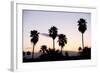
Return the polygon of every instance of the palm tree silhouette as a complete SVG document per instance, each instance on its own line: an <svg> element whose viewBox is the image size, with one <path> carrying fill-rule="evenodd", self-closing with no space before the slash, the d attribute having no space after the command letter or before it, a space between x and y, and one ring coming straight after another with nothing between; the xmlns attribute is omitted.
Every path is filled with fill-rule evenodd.
<svg viewBox="0 0 100 73"><path fill-rule="evenodd" d="M62 50L65 45L66 43L67 45L67 40L66 35L62 34L61 33L58 37L59 46L61 46L61 53L62 51Z"/></svg>
<svg viewBox="0 0 100 73"><path fill-rule="evenodd" d="M55 39L57 36L57 32L58 34L57 28L54 26L50 28L49 31L49 36L52 37L53 41L53 49L55 49Z"/></svg>
<svg viewBox="0 0 100 73"><path fill-rule="evenodd" d="M31 35L30 36L31 38L32 36L31 41L33 44L33 53L32 51L33 55L32 53L32 58L34 58L34 48L37 42L38 42L39 37L38 33L39 34L37 30L33 30L32 32L31 30Z"/></svg>
<svg viewBox="0 0 100 73"><path fill-rule="evenodd" d="M82 50L82 48L80 47L78 49L80 53Z"/></svg>
<svg viewBox="0 0 100 73"><path fill-rule="evenodd" d="M29 51L26 52L27 55L31 55L31 52Z"/></svg>
<svg viewBox="0 0 100 73"><path fill-rule="evenodd" d="M44 55L47 51L47 46L46 45L42 45L41 48L40 53L41 51Z"/></svg>
<svg viewBox="0 0 100 73"><path fill-rule="evenodd" d="M83 35L86 30L87 30L87 26L86 23L87 23L85 19L81 18L78 20L78 28L79 32L83 33L82 34L82 46L84 50L84 42Z"/></svg>

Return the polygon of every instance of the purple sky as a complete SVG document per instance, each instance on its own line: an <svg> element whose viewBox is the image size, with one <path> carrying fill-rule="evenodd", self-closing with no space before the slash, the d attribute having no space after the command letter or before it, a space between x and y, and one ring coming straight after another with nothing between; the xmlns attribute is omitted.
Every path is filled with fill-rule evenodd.
<svg viewBox="0 0 100 73"><path fill-rule="evenodd" d="M57 12L43 11L39 11L27 10L23 10L23 50L25 51L30 50L31 52L32 48L32 43L30 41L31 37L30 36L30 31L32 30L36 30L41 33L47 33L48 35L48 29L52 26L56 26L58 28L58 32L59 34L61 33L65 34L68 39L68 43L65 46L63 50L66 50L77 51L79 46L81 46L81 34L78 30L77 21L81 18L82 18L86 19L87 25L87 30L84 34L85 46L87 46L91 47L91 15L90 13L86 13L70 12ZM38 52L40 49L41 45L46 45L51 48L52 48L52 38L47 37L42 35L39 35L39 40L36 45L35 48L35 52ZM58 38L56 38L55 42L56 49L60 49L60 48L57 42Z"/></svg>

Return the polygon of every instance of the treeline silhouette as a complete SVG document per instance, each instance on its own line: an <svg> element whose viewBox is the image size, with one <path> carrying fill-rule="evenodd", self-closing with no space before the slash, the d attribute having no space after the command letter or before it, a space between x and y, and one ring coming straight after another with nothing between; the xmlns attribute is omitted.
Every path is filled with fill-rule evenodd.
<svg viewBox="0 0 100 73"><path fill-rule="evenodd" d="M44 44L41 48L41 50L39 52L42 54L40 56L36 58L30 58L32 57L29 58L25 57L24 58L25 54L29 56L31 56L31 52L27 51L29 52L23 52L23 62L35 62L48 61L58 61L71 60L78 60L91 59L91 48L87 47L86 47L83 49L79 50L78 54L76 55L78 56L69 56L68 51L67 52L66 50L64 55L60 50L57 50L49 48L47 50L47 48Z"/></svg>
<svg viewBox="0 0 100 73"><path fill-rule="evenodd" d="M90 59L91 57L91 48L87 47L84 47L84 42L83 35L84 33L87 29L87 24L86 26L87 21L86 23L85 19L81 18L78 20L78 29L80 33L81 31L82 35L82 49L80 46L78 49L79 51L77 56L69 56L68 51L65 52L65 54L63 54L63 49L66 44L67 44L67 40L66 35L62 34L58 34L58 30L57 27L53 26L48 30L49 34L47 35L53 39L53 48L49 48L45 45L42 45L40 49L39 53L41 53L39 57L35 58L34 56L34 52L35 46L37 43L39 39L39 34L41 33L36 30L32 30L30 33L31 40L30 40L33 45L33 49L32 53L28 51L29 52L23 52L23 62L31 62L46 61L53 61L68 60L75 60L86 59ZM58 37L58 41L57 41L59 45L61 48L61 50L56 50L55 47L55 41L56 37ZM32 57L30 58L26 57L28 58L24 57L27 55L28 56L32 55Z"/></svg>

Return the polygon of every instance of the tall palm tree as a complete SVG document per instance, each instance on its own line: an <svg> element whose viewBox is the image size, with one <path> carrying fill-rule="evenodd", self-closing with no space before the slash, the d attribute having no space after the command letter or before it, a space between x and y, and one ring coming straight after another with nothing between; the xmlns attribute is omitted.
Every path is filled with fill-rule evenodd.
<svg viewBox="0 0 100 73"><path fill-rule="evenodd" d="M59 46L61 46L61 53L62 51L62 50L65 45L66 43L67 45L67 40L66 35L62 34L61 33L58 37Z"/></svg>
<svg viewBox="0 0 100 73"><path fill-rule="evenodd" d="M78 20L78 29L80 33L81 31L82 35L82 46L84 50L84 40L83 35L86 30L87 30L87 26L86 23L87 23L85 19L81 18Z"/></svg>
<svg viewBox="0 0 100 73"><path fill-rule="evenodd" d="M32 30L34 31L31 31L31 33L30 37L32 37L31 40L31 41L33 44L33 53L32 51L33 55L32 53L32 58L34 58L34 48L37 42L38 42L39 36L38 34L40 33L36 30Z"/></svg>
<svg viewBox="0 0 100 73"><path fill-rule="evenodd" d="M55 39L57 36L58 30L57 32L58 29L54 26L50 28L49 31L49 36L52 37L53 41L53 49L55 49Z"/></svg>

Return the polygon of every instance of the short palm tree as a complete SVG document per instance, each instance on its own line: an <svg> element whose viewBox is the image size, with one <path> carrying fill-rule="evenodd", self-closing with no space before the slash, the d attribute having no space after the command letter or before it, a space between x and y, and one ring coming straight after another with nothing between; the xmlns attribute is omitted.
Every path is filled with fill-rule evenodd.
<svg viewBox="0 0 100 73"><path fill-rule="evenodd" d="M46 45L42 45L41 48L40 52L43 52L41 53L46 54L47 50L47 46Z"/></svg>
<svg viewBox="0 0 100 73"><path fill-rule="evenodd" d="M67 45L67 40L66 35L62 34L61 33L58 37L59 46L61 46L61 53L62 51L62 50L65 45L66 43Z"/></svg>
<svg viewBox="0 0 100 73"><path fill-rule="evenodd" d="M80 53L82 50L82 48L80 47L78 49Z"/></svg>
<svg viewBox="0 0 100 73"><path fill-rule="evenodd" d="M32 58L34 58L34 48L37 42L38 42L39 37L38 33L39 34L37 30L33 30L32 32L31 30L31 35L30 36L31 38L32 36L31 41L33 44L33 53L32 51L33 55L32 53Z"/></svg>
<svg viewBox="0 0 100 73"><path fill-rule="evenodd" d="M82 46L84 50L84 42L83 35L86 30L87 30L87 26L86 23L87 23L85 19L81 18L78 20L78 28L79 32L83 33L82 34Z"/></svg>
<svg viewBox="0 0 100 73"><path fill-rule="evenodd" d="M53 41L53 49L55 49L55 39L57 36L57 32L58 34L57 28L54 26L50 28L49 31L49 36L52 37Z"/></svg>

